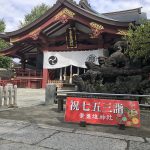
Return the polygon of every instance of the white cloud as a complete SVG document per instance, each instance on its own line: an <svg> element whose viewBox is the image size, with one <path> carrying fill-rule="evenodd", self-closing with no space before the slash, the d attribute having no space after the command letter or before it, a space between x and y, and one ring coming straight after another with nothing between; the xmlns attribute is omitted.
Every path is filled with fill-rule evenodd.
<svg viewBox="0 0 150 150"><path fill-rule="evenodd" d="M52 1L46 0L22 0L24 1L20 0L0 0L0 6L2 6L0 10L0 18L3 18L5 20L6 24L6 31L9 32L7 31L12 31L18 29L19 23L24 18L25 14L29 13L33 7L39 4L44 3L45 3L51 6L57 1L55 0L50 0Z"/></svg>
<svg viewBox="0 0 150 150"><path fill-rule="evenodd" d="M19 21L22 20L23 20L25 14L29 13L33 7L39 4L44 3L45 3L51 6L55 3L56 3L56 0L6 0L0 0L0 7L1 5L0 12L0 18L4 18L5 21L7 26L6 31L12 31L17 29L19 25ZM143 7L142 11L147 12L149 19L150 17L150 0L88 0L91 6L97 11L101 13L108 12L116 11L121 10L131 9L139 7ZM76 0L77 4L79 1L80 0Z"/></svg>
<svg viewBox="0 0 150 150"><path fill-rule="evenodd" d="M135 1L129 0L131 1L125 0L117 0L119 1L113 0L97 0L99 1L95 0L89 0L92 6L100 12L110 12L120 10L124 10L129 9L136 8L141 6L140 2L136 1L136 0ZM98 8L99 6L99 10Z"/></svg>

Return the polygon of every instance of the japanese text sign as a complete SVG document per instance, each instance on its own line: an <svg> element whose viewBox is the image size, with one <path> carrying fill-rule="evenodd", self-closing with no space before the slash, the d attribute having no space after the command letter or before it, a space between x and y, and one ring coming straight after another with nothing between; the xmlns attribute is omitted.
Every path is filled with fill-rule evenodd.
<svg viewBox="0 0 150 150"><path fill-rule="evenodd" d="M75 28L68 28L66 31L66 36L67 48L77 48L77 43L76 36L76 32Z"/></svg>
<svg viewBox="0 0 150 150"><path fill-rule="evenodd" d="M84 121L91 124L101 124L112 125L125 124L125 126L140 127L140 114L139 105L138 101L116 100L105 99L85 98L68 97L67 100L66 104L65 121L68 122L75 122L79 123L80 121Z"/></svg>

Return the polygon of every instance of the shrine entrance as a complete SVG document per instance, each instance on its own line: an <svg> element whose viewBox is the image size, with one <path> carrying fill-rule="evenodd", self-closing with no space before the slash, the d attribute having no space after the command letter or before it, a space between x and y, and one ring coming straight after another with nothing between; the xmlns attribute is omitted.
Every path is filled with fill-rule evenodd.
<svg viewBox="0 0 150 150"><path fill-rule="evenodd" d="M101 15L90 9L90 6L81 0L79 5L67 0L58 0L56 4L48 11L42 16L35 21L28 25L18 30L5 34L1 33L0 37L6 41L11 43L11 46L7 49L0 51L0 55L5 56L9 56L15 58L20 58L22 63L20 70L16 70L18 75L12 80L16 80L18 83L23 83L24 87L28 87L45 88L47 83L56 81L57 82L72 84L72 76L75 74L83 74L86 68L85 63L87 61L91 61L96 64L98 63L98 57L107 57L106 51L108 52L116 40L120 39L122 35L125 35L129 25L129 22L123 21L117 21L111 18L111 14L105 14ZM141 14L138 8L136 19ZM126 14L126 11L123 11L123 14ZM107 16L110 15L110 18ZM88 7L84 6L88 5ZM135 9L134 12L135 15Z"/></svg>

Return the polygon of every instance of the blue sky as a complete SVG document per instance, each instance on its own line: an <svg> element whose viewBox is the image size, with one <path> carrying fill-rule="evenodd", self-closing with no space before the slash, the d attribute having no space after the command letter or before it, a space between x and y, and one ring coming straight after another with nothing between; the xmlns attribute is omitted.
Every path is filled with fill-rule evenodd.
<svg viewBox="0 0 150 150"><path fill-rule="evenodd" d="M17 29L19 25L19 21L23 20L25 14L29 13L33 7L42 3L45 3L51 6L55 3L56 3L56 0L0 0L0 7L1 5L0 12L0 18L5 20L6 26L6 30L7 32L12 31ZM143 7L142 11L147 13L148 18L150 18L150 0L88 0L92 8L101 13L107 12L111 12L121 10L131 9L139 7ZM80 1L78 0L74 0L78 3Z"/></svg>

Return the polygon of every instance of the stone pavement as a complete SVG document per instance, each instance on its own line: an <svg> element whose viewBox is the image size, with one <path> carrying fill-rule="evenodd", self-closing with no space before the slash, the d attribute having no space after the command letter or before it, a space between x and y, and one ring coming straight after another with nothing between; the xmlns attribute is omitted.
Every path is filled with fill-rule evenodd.
<svg viewBox="0 0 150 150"><path fill-rule="evenodd" d="M124 135L99 132L94 132L82 130L71 128L58 127L49 125L41 124L36 124L25 121L18 121L12 120L0 119L0 150L150 150L150 138L145 138L133 136Z"/></svg>
<svg viewBox="0 0 150 150"><path fill-rule="evenodd" d="M150 121L150 112L141 112L141 128L128 128L125 130L118 130L118 127L114 126L92 125L87 125L85 128L81 127L77 124L68 123L64 122L64 111L60 113L57 112L57 105L50 106L40 105L44 104L45 94L45 90L41 89L18 89L18 104L19 108L7 109L0 108L0 150L79 150L140 150L150 150L150 127L149 129Z"/></svg>
<svg viewBox="0 0 150 150"><path fill-rule="evenodd" d="M45 89L34 89L22 88L18 88L17 91L17 103L18 107L27 107L39 105L44 103L45 101Z"/></svg>

